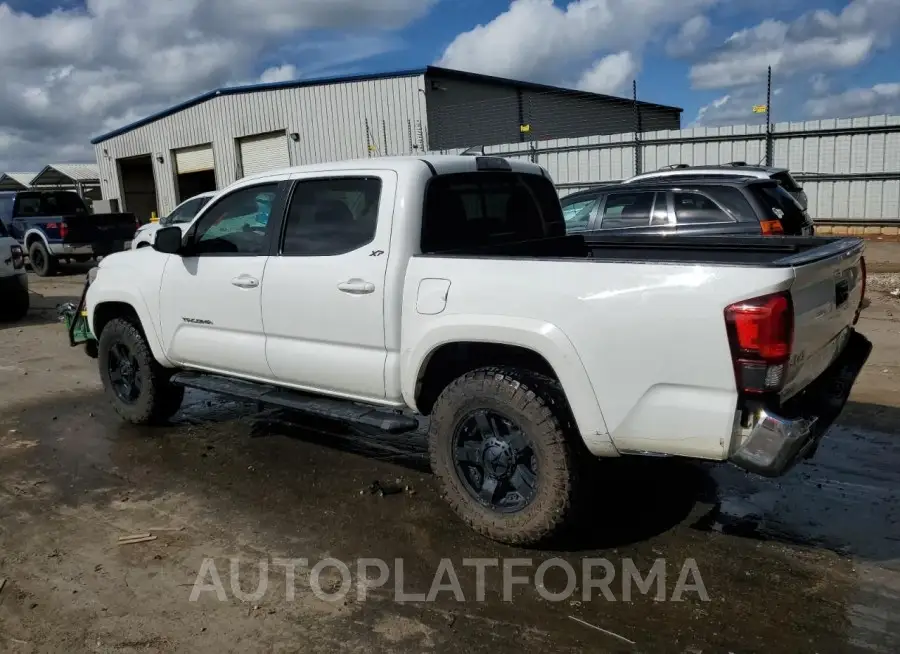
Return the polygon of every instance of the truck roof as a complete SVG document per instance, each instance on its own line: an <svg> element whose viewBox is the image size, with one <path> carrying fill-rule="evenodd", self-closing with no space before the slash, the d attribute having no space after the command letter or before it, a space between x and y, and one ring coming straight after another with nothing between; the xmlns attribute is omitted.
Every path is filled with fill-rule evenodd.
<svg viewBox="0 0 900 654"><path fill-rule="evenodd" d="M423 165L430 167L436 174L446 174L474 170L477 159L503 159L499 156L485 155L423 155L419 156L387 156L318 163L266 171L243 177L237 182L298 173L311 173L346 170L368 169L373 170L394 170L400 172L407 170L420 170ZM541 175L546 175L546 171L539 165L519 159L504 159L508 163L513 171Z"/></svg>

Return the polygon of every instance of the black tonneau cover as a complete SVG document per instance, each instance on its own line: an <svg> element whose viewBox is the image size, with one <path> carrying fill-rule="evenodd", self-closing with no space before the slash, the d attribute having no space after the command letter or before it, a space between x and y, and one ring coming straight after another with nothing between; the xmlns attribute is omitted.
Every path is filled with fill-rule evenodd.
<svg viewBox="0 0 900 654"><path fill-rule="evenodd" d="M787 267L809 263L863 248L863 240L854 237L762 236L677 236L643 235L588 237L579 234L507 243L487 244L429 254L423 256L476 258L581 259L605 261L730 265L764 267Z"/></svg>

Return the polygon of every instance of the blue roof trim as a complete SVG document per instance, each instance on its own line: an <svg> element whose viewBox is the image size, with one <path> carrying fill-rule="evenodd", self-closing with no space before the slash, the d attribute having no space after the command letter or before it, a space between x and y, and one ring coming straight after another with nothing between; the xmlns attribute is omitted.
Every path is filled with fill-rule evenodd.
<svg viewBox="0 0 900 654"><path fill-rule="evenodd" d="M629 98L592 93L542 84L432 66L427 67L382 73L365 74L247 85L215 89L159 112L92 139L90 144L95 145L207 101L215 97L322 85L424 75L429 75L501 85L541 92L552 92L630 104L633 101ZM638 105L679 112L683 112L683 108L638 100Z"/></svg>
<svg viewBox="0 0 900 654"><path fill-rule="evenodd" d="M247 85L220 88L205 93L107 133L91 139L91 144L95 145L105 141L207 101L215 97L294 88L349 82L374 80L397 77L409 77L423 75L427 72L427 68L419 68L383 73L350 75L344 76Z"/></svg>

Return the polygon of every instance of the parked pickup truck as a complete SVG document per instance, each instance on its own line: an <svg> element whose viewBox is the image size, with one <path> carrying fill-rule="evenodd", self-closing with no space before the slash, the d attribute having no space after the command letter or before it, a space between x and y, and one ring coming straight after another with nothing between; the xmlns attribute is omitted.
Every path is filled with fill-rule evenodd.
<svg viewBox="0 0 900 654"><path fill-rule="evenodd" d="M0 192L0 218L13 238L17 239L27 253L33 270L38 276L49 276L55 274L59 260L87 261L94 257L107 255L124 249L125 241L130 240L139 224L132 213L91 214L81 197L74 192L54 190L28 190L13 192Z"/></svg>
<svg viewBox="0 0 900 654"><path fill-rule="evenodd" d="M854 330L866 285L862 241L852 238L735 236L670 238L649 235L591 240L566 233L560 204L547 171L536 164L482 156L427 156L329 163L249 176L233 184L203 209L185 235L178 226L158 230L153 247L109 256L87 275L84 303L90 332L98 337L97 355L102 383L117 413L132 423L164 422L179 409L186 385L398 432L415 430L427 415L431 465L451 506L474 530L504 543L540 544L572 520L585 463L593 457L668 455L734 463L752 472L775 477L814 452L821 437L841 410L872 345ZM274 200L267 221L255 214L261 194Z"/></svg>

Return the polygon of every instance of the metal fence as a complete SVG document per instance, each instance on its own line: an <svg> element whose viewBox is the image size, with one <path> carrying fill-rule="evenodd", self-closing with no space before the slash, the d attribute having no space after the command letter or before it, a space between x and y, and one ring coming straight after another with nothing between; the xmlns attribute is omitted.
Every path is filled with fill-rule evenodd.
<svg viewBox="0 0 900 654"><path fill-rule="evenodd" d="M686 129L665 129L679 124L678 119L667 107L639 101L636 82L630 98L611 98L571 91L519 92L516 97L503 95L480 97L446 106L429 113L428 143L457 142L460 132L473 140L468 146L485 145L485 152L534 161L549 169L562 196L600 183L616 181L672 164L711 165L741 161L753 165L763 164L788 168L808 193L811 214L818 220L900 223L900 116L874 116L858 118L772 123L771 70L765 87L760 87L760 104L753 108L759 124ZM508 139L508 143L497 144L499 134ZM465 148L439 151L456 154Z"/></svg>
<svg viewBox="0 0 900 654"><path fill-rule="evenodd" d="M766 163L767 144L771 143L771 165L789 168L808 194L811 214L820 221L900 222L900 116L873 116L861 118L811 121L800 123L775 123L767 133L765 124L621 134L513 143L485 147L486 153L525 158L543 165L551 173L562 195L587 188L598 183L614 181L672 164L710 165L741 161L751 164Z"/></svg>

